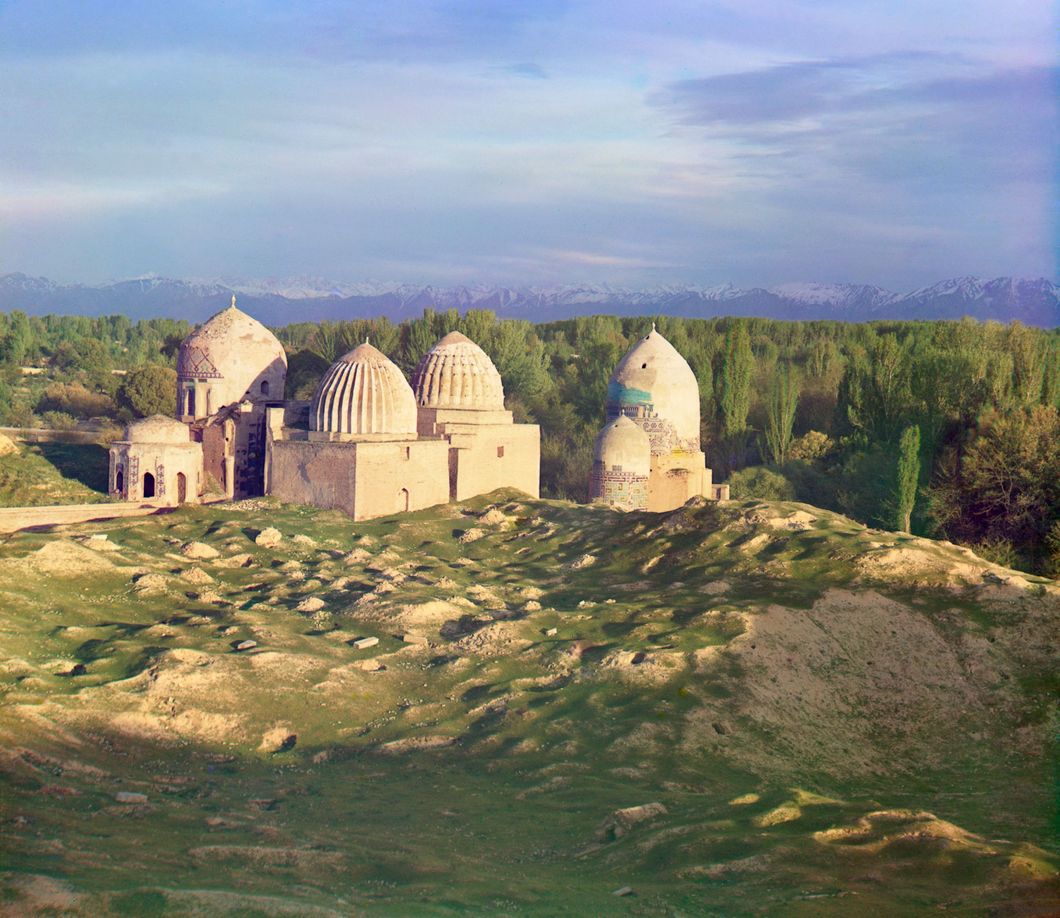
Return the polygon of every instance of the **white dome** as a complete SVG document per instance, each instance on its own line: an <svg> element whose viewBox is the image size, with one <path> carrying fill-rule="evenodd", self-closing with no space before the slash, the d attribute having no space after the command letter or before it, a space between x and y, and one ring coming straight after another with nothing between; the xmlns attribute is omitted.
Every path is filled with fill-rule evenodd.
<svg viewBox="0 0 1060 918"><path fill-rule="evenodd" d="M422 358L413 374L412 385L418 406L451 409L504 410L504 397L501 376L488 356L478 345L459 332L451 332L442 339Z"/></svg>
<svg viewBox="0 0 1060 918"><path fill-rule="evenodd" d="M673 346L653 327L652 331L636 343L617 365L608 385L607 402L608 418L624 414L634 419L648 434L655 454L665 454L675 451L698 451L700 441L700 403L698 382L689 365Z"/></svg>
<svg viewBox="0 0 1060 918"><path fill-rule="evenodd" d="M311 431L353 435L415 435L417 428L416 404L412 390L399 368L380 351L366 342L339 359L325 374L314 395L310 415Z"/></svg>
<svg viewBox="0 0 1060 918"><path fill-rule="evenodd" d="M607 471L615 469L634 475L647 477L650 473L651 455L651 446L649 438L642 428L627 416L621 415L603 428L596 439L594 446L594 459Z"/></svg>
<svg viewBox="0 0 1060 918"><path fill-rule="evenodd" d="M190 442L189 428L184 424L169 417L157 414L146 418L132 422L127 426L125 439L129 442L163 444L186 444Z"/></svg>
<svg viewBox="0 0 1060 918"><path fill-rule="evenodd" d="M237 308L234 296L232 305L218 313L189 335L182 344L178 353L177 370L179 382L203 380L209 383L211 411L215 414L220 408L246 399L282 399L287 367L287 358L282 344L265 326Z"/></svg>

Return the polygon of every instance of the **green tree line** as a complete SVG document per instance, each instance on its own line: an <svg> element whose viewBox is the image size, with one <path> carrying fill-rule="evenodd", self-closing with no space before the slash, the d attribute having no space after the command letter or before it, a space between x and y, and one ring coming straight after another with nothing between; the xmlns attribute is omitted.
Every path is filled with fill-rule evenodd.
<svg viewBox="0 0 1060 918"><path fill-rule="evenodd" d="M717 481L730 481L734 496L795 499L842 512L869 525L955 539L1000 562L1044 572L1060 561L1060 332L989 322L785 322L761 319L686 319L654 316L658 328L688 361L700 382L702 443ZM329 363L367 338L408 373L441 336L457 329L481 345L494 361L504 380L507 403L518 420L539 423L542 430L542 486L545 496L585 500L594 438L604 422L607 380L619 359L651 326L653 317L590 316L536 325L482 311L430 311L400 324L378 319L294 324L275 330L289 352L288 398L309 398ZM132 323L122 317L31 317L0 313L0 415L7 424L52 413L57 420L101 414L121 419L169 404L173 356L188 323L160 320ZM46 368L46 382L34 389L17 368L28 365ZM111 372L152 366L149 377Z"/></svg>

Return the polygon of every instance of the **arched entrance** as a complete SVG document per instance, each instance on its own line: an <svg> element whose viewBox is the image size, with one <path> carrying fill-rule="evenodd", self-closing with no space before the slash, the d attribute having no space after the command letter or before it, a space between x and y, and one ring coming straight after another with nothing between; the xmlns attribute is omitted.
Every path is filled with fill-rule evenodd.
<svg viewBox="0 0 1060 918"><path fill-rule="evenodd" d="M116 471L115 486L115 490L120 497L124 497L124 470L120 467Z"/></svg>
<svg viewBox="0 0 1060 918"><path fill-rule="evenodd" d="M151 473L145 473L143 477L143 499L153 498L155 495L155 476Z"/></svg>
<svg viewBox="0 0 1060 918"><path fill-rule="evenodd" d="M397 510L400 512L407 512L410 508L410 495L408 490L403 488L404 489L399 490L397 498Z"/></svg>
<svg viewBox="0 0 1060 918"><path fill-rule="evenodd" d="M178 504L182 504L186 502L187 498L187 482L185 474L183 472L179 472L176 477L177 495L177 500Z"/></svg>

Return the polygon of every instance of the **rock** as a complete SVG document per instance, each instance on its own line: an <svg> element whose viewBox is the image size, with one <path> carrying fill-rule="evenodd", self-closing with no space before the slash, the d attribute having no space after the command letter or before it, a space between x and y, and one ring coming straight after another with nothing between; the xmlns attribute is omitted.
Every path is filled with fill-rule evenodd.
<svg viewBox="0 0 1060 918"><path fill-rule="evenodd" d="M591 554L585 554L580 557L570 564L570 569L575 570L580 570L591 566L596 563L596 557Z"/></svg>
<svg viewBox="0 0 1060 918"><path fill-rule="evenodd" d="M77 663L69 670L64 674L68 676L82 676L87 674L87 668L84 663Z"/></svg>
<svg viewBox="0 0 1060 918"><path fill-rule="evenodd" d="M274 527L268 527L258 533L255 539L255 543L264 548L274 548L280 545L283 540L283 536L281 532Z"/></svg>
<svg viewBox="0 0 1060 918"><path fill-rule="evenodd" d="M623 886L616 890L611 894L617 897L623 897L628 896L633 894L634 892L633 888L629 886Z"/></svg>
<svg viewBox="0 0 1060 918"><path fill-rule="evenodd" d="M375 646L379 643L379 637L371 636L369 637L362 637L351 642L354 647L358 649L364 649Z"/></svg>
<svg viewBox="0 0 1060 918"><path fill-rule="evenodd" d="M3 434L0 434L0 456L13 454L18 452L18 448L15 442L7 436Z"/></svg>
<svg viewBox="0 0 1060 918"><path fill-rule="evenodd" d="M612 841L624 836L635 826L667 814L667 810L665 806L657 801L648 804L616 810L601 823L596 832L599 841Z"/></svg>
<svg viewBox="0 0 1060 918"><path fill-rule="evenodd" d="M219 557L220 552L212 546L202 542L196 541L192 541L183 545L180 550L184 556L195 560L209 560Z"/></svg>
<svg viewBox="0 0 1060 918"><path fill-rule="evenodd" d="M503 512L496 508L492 508L483 514L478 518L481 523L487 525L500 525L508 523L508 518Z"/></svg>
<svg viewBox="0 0 1060 918"><path fill-rule="evenodd" d="M523 607L523 611L531 612L540 611L542 607L541 603L535 600L531 600L526 603Z"/></svg>
<svg viewBox="0 0 1060 918"><path fill-rule="evenodd" d="M308 547L315 547L317 544L316 540L305 534L299 533L292 536L292 541L297 544Z"/></svg>
<svg viewBox="0 0 1060 918"><path fill-rule="evenodd" d="M253 640L245 640L235 644L235 651L240 652L252 649L257 646L257 642Z"/></svg>
<svg viewBox="0 0 1060 918"><path fill-rule="evenodd" d="M428 643L427 638L423 635L411 632L406 632L401 637L402 641L407 644L411 644L424 645Z"/></svg>
<svg viewBox="0 0 1060 918"><path fill-rule="evenodd" d="M192 567L182 572L180 576L185 580L191 583L200 585L214 582L214 578L202 568L196 567Z"/></svg>
<svg viewBox="0 0 1060 918"><path fill-rule="evenodd" d="M325 604L319 597L311 596L302 600L296 607L296 611L306 613L311 613L316 612L324 608Z"/></svg>
<svg viewBox="0 0 1060 918"><path fill-rule="evenodd" d="M294 747L297 742L297 735L291 731L287 725L278 725L264 733L258 750L267 753L277 753L287 751Z"/></svg>
<svg viewBox="0 0 1060 918"><path fill-rule="evenodd" d="M548 637L556 636L558 633L558 629L554 627L543 629L543 634Z"/></svg>
<svg viewBox="0 0 1060 918"><path fill-rule="evenodd" d="M138 805L146 804L148 800L147 796L141 793L123 791L115 794L115 801L121 804Z"/></svg>
<svg viewBox="0 0 1060 918"><path fill-rule="evenodd" d="M457 541L462 544L468 544L479 540L487 534L482 528L474 527L462 532L458 537Z"/></svg>
<svg viewBox="0 0 1060 918"><path fill-rule="evenodd" d="M366 672L374 673L386 671L386 666L374 658L358 660L353 664L356 668Z"/></svg>

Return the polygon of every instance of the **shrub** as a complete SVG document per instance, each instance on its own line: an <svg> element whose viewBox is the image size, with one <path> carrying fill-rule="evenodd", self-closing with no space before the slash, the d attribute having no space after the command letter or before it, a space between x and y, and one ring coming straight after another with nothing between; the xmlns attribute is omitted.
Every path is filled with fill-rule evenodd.
<svg viewBox="0 0 1060 918"><path fill-rule="evenodd" d="M791 443L788 453L790 459L811 462L822 458L832 452L835 447L835 443L829 436L819 431L811 430L797 438Z"/></svg>
<svg viewBox="0 0 1060 918"><path fill-rule="evenodd" d="M126 376L120 387L118 398L119 404L131 411L136 417L145 417L156 414L171 416L176 412L176 373L173 369L155 364L147 364L130 371Z"/></svg>
<svg viewBox="0 0 1060 918"><path fill-rule="evenodd" d="M734 473L729 477L731 496L735 499L757 498L768 500L793 500L795 496L795 489L789 480L781 474L763 466L753 466Z"/></svg>
<svg viewBox="0 0 1060 918"><path fill-rule="evenodd" d="M80 383L61 383L57 382L47 386L37 406L37 411L45 414L58 412L70 415L76 418L89 418L113 415L116 406L109 396L91 391Z"/></svg>
<svg viewBox="0 0 1060 918"><path fill-rule="evenodd" d="M44 412L40 417L40 421L44 427L55 430L70 430L76 428L78 420L68 413L54 410L50 410Z"/></svg>

